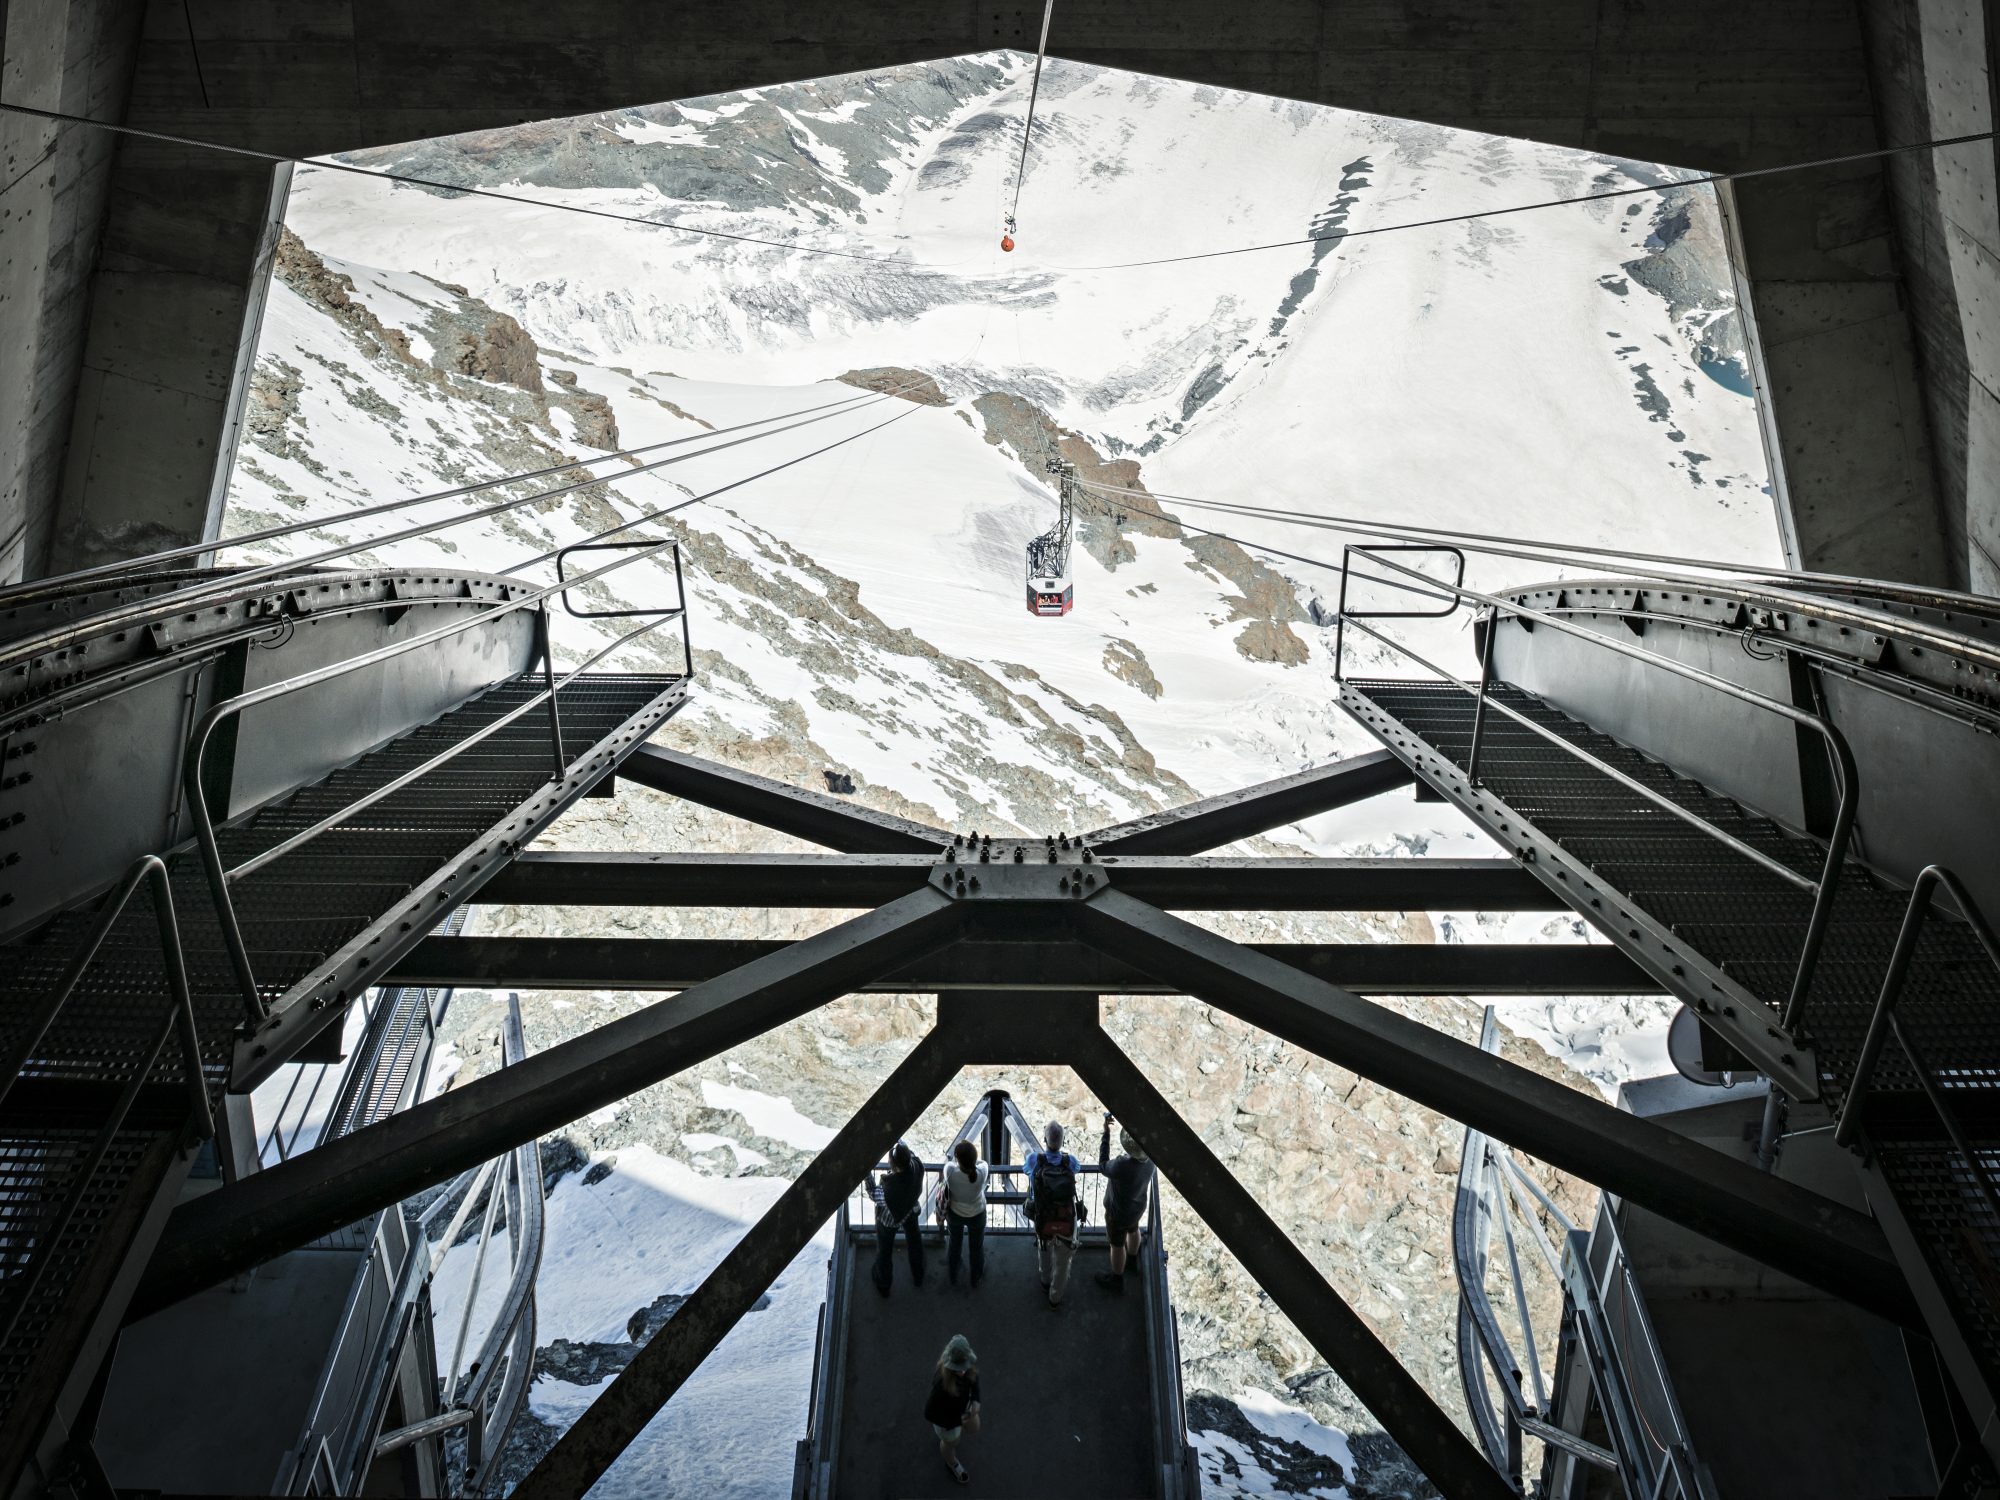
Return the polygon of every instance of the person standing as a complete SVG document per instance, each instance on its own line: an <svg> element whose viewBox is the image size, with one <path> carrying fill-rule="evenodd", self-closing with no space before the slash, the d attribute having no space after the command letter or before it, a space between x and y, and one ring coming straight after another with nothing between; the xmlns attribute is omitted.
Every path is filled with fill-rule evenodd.
<svg viewBox="0 0 2000 1500"><path fill-rule="evenodd" d="M980 1391L975 1353L963 1334L953 1336L945 1347L936 1367L932 1389L924 1407L924 1417L932 1424L944 1462L959 1484L967 1484L970 1476L957 1457L957 1446L965 1436L978 1432L980 1420Z"/></svg>
<svg viewBox="0 0 2000 1500"><path fill-rule="evenodd" d="M1137 1274L1141 1224L1149 1206L1155 1167L1130 1131L1119 1130L1121 1154L1114 1162L1110 1156L1113 1115L1105 1112L1099 1163L1106 1176L1104 1213L1111 1270L1096 1275L1097 1284L1122 1295L1127 1270Z"/></svg>
<svg viewBox="0 0 2000 1500"><path fill-rule="evenodd" d="M1079 1218L1076 1190L1080 1163L1063 1148L1064 1134L1061 1124L1051 1121L1045 1129L1043 1150L1030 1154L1026 1162L1029 1216L1038 1240L1038 1272L1052 1308L1060 1305L1066 1292Z"/></svg>
<svg viewBox="0 0 2000 1500"><path fill-rule="evenodd" d="M944 1173L945 1216L948 1239L948 1279L956 1286L961 1263L961 1251L968 1239L970 1286L977 1288L984 1276L983 1245L987 1219L985 1192L989 1174L988 1164L979 1161L974 1143L961 1139L953 1148L953 1160Z"/></svg>
<svg viewBox="0 0 2000 1500"><path fill-rule="evenodd" d="M923 1285L924 1263L920 1216L924 1173L922 1165L905 1142L900 1141L891 1149L889 1165L878 1184L870 1173L869 1188L876 1207L876 1227L878 1250L872 1276L879 1292L886 1297L891 1291L895 1243L899 1232L905 1236L913 1287Z"/></svg>

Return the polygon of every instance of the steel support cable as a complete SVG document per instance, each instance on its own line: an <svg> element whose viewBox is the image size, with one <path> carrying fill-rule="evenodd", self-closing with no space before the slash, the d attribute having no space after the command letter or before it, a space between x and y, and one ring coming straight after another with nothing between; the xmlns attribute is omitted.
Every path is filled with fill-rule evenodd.
<svg viewBox="0 0 2000 1500"><path fill-rule="evenodd" d="M1038 97L1040 80L1044 64L1054 0L1046 0L1031 85L1028 107L1025 119L1012 199L1006 223L1011 228L1016 217L1024 179Z"/></svg>
<svg viewBox="0 0 2000 1500"><path fill-rule="evenodd" d="M204 149L280 165L315 167L466 196L476 196L706 237L856 261L904 271L950 269L965 262L928 263L804 245L659 220L356 166L330 158L302 158L116 124L64 112L0 102L0 111L61 124L88 126L114 133L196 149ZM1045 269L1069 273L1086 273L1163 266L1448 225L1572 205L1825 168L1995 140L1995 130L1731 172L1699 174L1670 181L1327 234L1154 259L1084 266L1045 265Z"/></svg>
<svg viewBox="0 0 2000 1500"><path fill-rule="evenodd" d="M585 540L600 541L724 494L868 436L912 415L921 408L912 404L896 414L861 431L848 435L805 454L799 455L739 480L685 499L593 534ZM566 547L552 550L508 566L511 573L545 564L556 558Z"/></svg>
<svg viewBox="0 0 2000 1500"><path fill-rule="evenodd" d="M728 435L759 426L840 407L854 407L878 397L895 396L915 387L915 383L881 392L861 389L852 397L636 447L575 458L536 469L521 471L422 495L409 496L337 514L312 517L258 530L181 546L0 589L0 608L20 601L22 595L74 590L75 585L92 579L131 576L143 581L150 566L251 545L300 532L346 523L423 504L464 497L514 483L522 483L613 459L630 459L649 452ZM598 482L613 483L624 475L603 475Z"/></svg>
<svg viewBox="0 0 2000 1500"><path fill-rule="evenodd" d="M0 111L56 123L88 126L116 134L189 148L212 151L277 165L305 166L450 193L572 213L719 240L760 245L800 253L850 260L902 271L949 269L964 262L931 263L800 244L639 216L359 166L330 157L305 158L107 122L65 112L0 102Z"/></svg>
<svg viewBox="0 0 2000 1500"><path fill-rule="evenodd" d="M1855 164L1899 155L1993 141L1996 131L1981 132L1730 172L1698 174L1670 181L1430 218L1246 246L1128 262L1080 266L1051 265L1047 268L1076 274L1164 266L1297 247L1339 242L1347 239L1444 226L1559 207L1660 193L1679 188L1745 181L1764 177Z"/></svg>
<svg viewBox="0 0 2000 1500"><path fill-rule="evenodd" d="M268 579L289 575L318 564L397 542L414 539L601 484L612 483L866 409L891 397L880 396L856 406L812 417L690 453L677 453L636 467L614 478L595 476L383 535L244 571L233 571L208 583L109 613L91 616L9 644L0 661L0 667L74 642L87 628L93 633L144 625L149 617L162 611L178 613L188 605ZM917 410L911 405L901 416Z"/></svg>
<svg viewBox="0 0 2000 1500"><path fill-rule="evenodd" d="M1694 568L1782 582L1796 581L1864 591L1881 587L1885 580L1616 548L1553 542L1507 534L1480 533L1399 521L1283 509L1279 507L1143 490L1082 481L1085 487L1102 494L1126 495L1347 534L1394 540L1442 539L1476 553L1561 565L1569 558L1645 563ZM1992 609L1996 601L1991 597L1926 587L1921 592L1944 605ZM1541 549L1557 555L1545 557L1500 545Z"/></svg>

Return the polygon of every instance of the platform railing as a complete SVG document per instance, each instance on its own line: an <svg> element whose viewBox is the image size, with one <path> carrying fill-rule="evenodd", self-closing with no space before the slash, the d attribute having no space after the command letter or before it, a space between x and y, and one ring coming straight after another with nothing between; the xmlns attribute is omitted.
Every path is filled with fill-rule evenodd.
<svg viewBox="0 0 2000 1500"><path fill-rule="evenodd" d="M348 1469L358 1479L372 1460L415 1444L463 1434L462 1452L443 1455L449 1494L482 1495L492 1478L532 1381L536 1332L534 1297L546 1231L539 1143L532 1141L467 1173L430 1204L418 1221L408 1298L427 1288L483 1196L484 1201L473 1272L469 1280L449 1359L441 1369L440 1410L434 1415L377 1435L372 1426L356 1427ZM498 1229L498 1211L505 1201L508 1282L476 1345L471 1340L481 1283ZM502 1030L504 1064L515 1065L526 1055L517 995L511 995ZM434 1249L428 1231L445 1205L456 1202L455 1212ZM396 1348L374 1363L381 1369L394 1362Z"/></svg>
<svg viewBox="0 0 2000 1500"><path fill-rule="evenodd" d="M0 1346L10 1341L48 1271L60 1241L74 1219L98 1169L110 1151L168 1045L178 1033L193 1141L213 1138L214 1127L169 874L163 860L152 854L136 859L119 885L105 900L89 936L23 1031L13 1054L0 1065L0 1102L10 1094L98 955L110 933L142 883L148 886L154 908L169 999L165 1022L133 1067L82 1160L68 1172L70 1189L35 1235L32 1247L7 1247L10 1261L27 1251L19 1269L8 1280L6 1309L0 1316Z"/></svg>
<svg viewBox="0 0 2000 1500"><path fill-rule="evenodd" d="M1343 548L1341 606L1336 626L1335 678L1344 682L1344 638L1350 625L1474 698L1475 709L1466 773L1469 784L1478 788L1480 753L1487 711L1499 713L1656 806L1696 828L1783 881L1811 895L1813 902L1781 1017L1783 1026L1795 1032L1803 1023L1812 980L1850 843L1858 800L1858 770L1845 738L1830 720L1665 655L1607 636L1548 611L1440 579L1378 555L1380 547L1352 543ZM1837 806L1818 877L1798 871L1611 765L1503 701L1492 692L1492 658L1500 621L1509 617L1569 635L1785 719L1820 736L1827 745ZM1440 619L1468 604L1485 611L1479 649L1480 673L1477 683L1468 682L1367 622L1373 618L1409 618L1410 613L1355 609L1346 600L1349 575L1451 603L1447 610L1423 612ZM1353 560L1357 555L1408 580L1385 579L1378 573L1355 574ZM1461 557L1457 547L1440 545L1430 550Z"/></svg>
<svg viewBox="0 0 2000 1500"><path fill-rule="evenodd" d="M1504 1145L1474 1130L1466 1131L1452 1222L1453 1262L1459 1288L1458 1349L1461 1389L1476 1436L1491 1465L1519 1490L1523 1484L1523 1439L1532 1435L1549 1447L1601 1468L1620 1471L1617 1455L1554 1422L1518 1242L1524 1236L1537 1251L1547 1272L1559 1285L1563 1276L1562 1256L1543 1231L1537 1213L1546 1213L1565 1239L1575 1226ZM1501 1236L1516 1339L1509 1336L1489 1288L1492 1240L1497 1229ZM1495 1011L1487 1006L1479 1046L1496 1052L1500 1036ZM1517 1214L1523 1235L1516 1234Z"/></svg>
<svg viewBox="0 0 2000 1500"><path fill-rule="evenodd" d="M227 952L244 999L246 1018L254 1025L268 1016L236 913L232 885L420 779L544 705L549 705L554 777L559 780L567 768L555 704L558 692L603 659L671 621L683 621L684 661L691 672L692 660L685 636L686 598L682 591L673 605L654 607L643 624L622 634L556 680L547 602L632 564L670 551L676 558L676 582L680 579L678 539L639 543L632 553L593 570L494 604L473 617L231 697L213 705L192 729L183 769L184 789ZM539 644L546 686L514 709L340 809L233 867L225 865L209 795L206 765L217 728L246 711L292 694L384 663L491 623L497 618L530 607L539 608Z"/></svg>

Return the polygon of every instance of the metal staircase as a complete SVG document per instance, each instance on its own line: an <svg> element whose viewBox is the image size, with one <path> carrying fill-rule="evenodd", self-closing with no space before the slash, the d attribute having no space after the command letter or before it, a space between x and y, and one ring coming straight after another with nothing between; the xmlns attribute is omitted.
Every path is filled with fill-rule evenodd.
<svg viewBox="0 0 2000 1500"><path fill-rule="evenodd" d="M1891 609L1879 611L1880 634L1855 639L1848 600L1819 607L1802 589L1777 618L1719 580L1681 591L1649 578L1481 595L1356 546L1347 559L1447 607L1428 610L1349 609L1342 623L1428 670L1430 679L1344 676L1341 702L1399 758L1698 1014L1709 1045L1773 1079L1764 1159L1779 1141L1785 1097L1822 1106L1860 1156L1869 1202L1899 1256L1934 1338L1991 1450L1993 1401L2000 1375L2000 967L1966 886L1952 884L1956 909L1913 922L1898 963L1891 965L1913 904L1905 845L1943 799L1964 798L1961 855L1992 878L1991 827L1976 831L1997 770L1983 684L1991 647L1970 633L1959 662L1937 649L1938 609L1906 611L1932 633L1900 641ZM1387 617L1446 616L1466 602L1478 609L1479 676L1455 676L1364 622ZM1758 714L1793 720L1776 758L1754 753L1746 727ZM1934 782L1911 773L1912 742L1935 748ZM1924 678L1957 671L1963 690L1947 703ZM1779 817L1749 799L1775 786L1792 799Z"/></svg>
<svg viewBox="0 0 2000 1500"><path fill-rule="evenodd" d="M64 831L50 820L69 808L75 846L93 846L90 797L108 792L97 764L62 788L64 734L89 733L95 754L116 752L121 713L152 710L140 763L154 787L179 787L180 802L152 820L196 835L145 859L109 896L17 905L0 963L0 1483L61 1451L63 1423L87 1392L213 1115L334 1027L372 983L575 800L604 779L684 702L690 672L586 671L631 638L685 614L678 600L559 680L548 647L548 619L523 610L563 591L401 576L279 578L240 598L224 572L102 591L25 590L8 623L30 645L0 656L17 690L0 707L0 738L17 761L42 741L40 798L9 819L59 847ZM353 1129L402 1098L409 1051L396 1040L426 1019L427 993L408 990L409 1024L384 1028L380 1064L343 1108ZM203 612L185 604L190 591L226 594L217 635L175 636ZM297 641L307 670L271 668L253 653ZM226 1169L255 1170L255 1140L219 1145ZM179 1046L162 1027L170 997L185 994ZM99 866L129 832L96 840ZM69 879L88 879L85 861L71 858Z"/></svg>

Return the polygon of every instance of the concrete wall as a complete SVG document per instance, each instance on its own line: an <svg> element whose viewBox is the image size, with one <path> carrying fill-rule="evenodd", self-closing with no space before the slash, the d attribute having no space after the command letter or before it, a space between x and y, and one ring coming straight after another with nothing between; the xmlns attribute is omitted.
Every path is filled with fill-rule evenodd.
<svg viewBox="0 0 2000 1500"><path fill-rule="evenodd" d="M1995 189L1996 146L1987 142L1896 158L1887 173L1910 307L1944 527L1943 541L1953 579L1982 593L2000 593L2000 208ZM1867 0L1865 13L1884 144L1897 144L1990 131L1996 120L1996 8L1976 0Z"/></svg>
<svg viewBox="0 0 2000 1500"><path fill-rule="evenodd" d="M99 230L105 214L114 142L102 132L0 115L0 585L40 571L48 551L48 529L68 442ZM136 54L140 13L139 0L15 0L0 5L0 100L112 120L123 114Z"/></svg>
<svg viewBox="0 0 2000 1500"><path fill-rule="evenodd" d="M1857 0L1324 0L1267 0L1250 7L1209 0L1063 0L1051 49L1081 60L1690 165L1739 169L1872 147L1878 136ZM866 0L836 8L795 0L671 1L636 8L616 0L490 0L475 6L418 0L150 0L129 113L134 124L300 155L1004 46L1032 47L1041 9L1030 0ZM120 145L72 442L60 486L61 526L41 565L57 571L197 535L208 506L260 249L268 242L268 168L131 140ZM1805 562L1938 581L1949 576L1916 349L1904 309L1882 168L1744 187L1740 202L1749 279L1767 321L1770 400L1793 472L1791 502ZM30 505L54 506L54 488L29 494ZM1893 11L1918 0L1865 0Z"/></svg>

